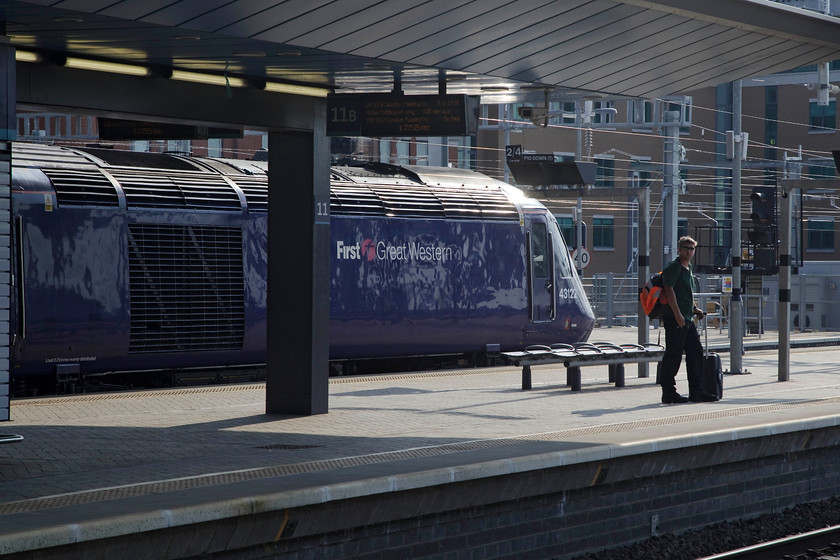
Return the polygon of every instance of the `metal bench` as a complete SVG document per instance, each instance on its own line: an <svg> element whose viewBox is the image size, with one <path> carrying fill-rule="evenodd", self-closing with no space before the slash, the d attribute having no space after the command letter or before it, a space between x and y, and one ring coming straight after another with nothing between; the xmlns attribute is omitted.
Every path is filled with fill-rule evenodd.
<svg viewBox="0 0 840 560"><path fill-rule="evenodd" d="M609 382L614 382L616 387L623 387L625 383L624 365L628 363L660 362L665 352L664 346L657 344L624 344L618 345L607 342L597 342L593 343L555 344L550 346L536 345L527 347L522 351L501 353L510 364L522 367L522 390L532 389L531 372L531 365L561 363L567 368L567 383L573 391L581 391L581 366L609 365Z"/></svg>
<svg viewBox="0 0 840 560"><path fill-rule="evenodd" d="M18 443L24 440L23 436L12 434L0 434L0 444Z"/></svg>

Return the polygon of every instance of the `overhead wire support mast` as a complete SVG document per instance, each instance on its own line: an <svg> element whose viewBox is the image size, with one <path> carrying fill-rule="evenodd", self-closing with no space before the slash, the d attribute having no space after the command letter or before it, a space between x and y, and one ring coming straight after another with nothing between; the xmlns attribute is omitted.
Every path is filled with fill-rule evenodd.
<svg viewBox="0 0 840 560"><path fill-rule="evenodd" d="M663 116L663 126L665 139L663 145L663 187L662 191L663 207L663 233L662 270L671 261L677 258L678 219L679 199L683 185L680 176L680 146L679 139L680 113L675 111L666 111Z"/></svg>
<svg viewBox="0 0 840 560"><path fill-rule="evenodd" d="M742 83L740 79L733 83L732 93L733 113L733 127L732 142L726 144L732 146L732 260L732 294L730 300L730 374L738 374L747 373L742 367L743 345L743 309L741 273L742 238L741 231L742 224L741 215L741 181L742 161L746 154L747 142L747 137L742 131Z"/></svg>

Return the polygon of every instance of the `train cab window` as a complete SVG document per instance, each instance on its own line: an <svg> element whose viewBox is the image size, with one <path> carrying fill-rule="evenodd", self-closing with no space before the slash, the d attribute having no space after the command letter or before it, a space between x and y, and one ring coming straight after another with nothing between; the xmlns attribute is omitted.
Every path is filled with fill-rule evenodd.
<svg viewBox="0 0 840 560"><path fill-rule="evenodd" d="M574 276L570 253L560 229L559 224L556 220L550 227L554 247L555 261L558 271L559 277L568 278Z"/></svg>
<svg viewBox="0 0 840 560"><path fill-rule="evenodd" d="M531 239L531 246L533 266L533 273L535 277L545 278L549 276L547 251L548 249L546 224L541 222L536 222L532 224Z"/></svg>

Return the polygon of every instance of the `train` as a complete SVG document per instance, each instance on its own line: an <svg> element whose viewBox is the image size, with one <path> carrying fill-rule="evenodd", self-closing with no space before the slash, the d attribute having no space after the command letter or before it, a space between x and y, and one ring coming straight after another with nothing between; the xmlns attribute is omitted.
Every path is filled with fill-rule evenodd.
<svg viewBox="0 0 840 560"><path fill-rule="evenodd" d="M268 217L267 162L14 142L12 154L12 261L10 366L13 392L35 391L115 374L139 379L154 373L264 367L266 356ZM586 341L596 321L554 216L543 205L512 186L469 170L372 163L359 166L332 166L330 180L330 364L337 373L356 373L358 364L454 355L477 365L491 362L499 353L532 345Z"/></svg>

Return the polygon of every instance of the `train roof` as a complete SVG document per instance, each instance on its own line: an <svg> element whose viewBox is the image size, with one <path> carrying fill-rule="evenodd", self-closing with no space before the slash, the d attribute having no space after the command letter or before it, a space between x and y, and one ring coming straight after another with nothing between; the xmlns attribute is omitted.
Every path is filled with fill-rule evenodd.
<svg viewBox="0 0 840 560"><path fill-rule="evenodd" d="M97 147L65 147L27 143L13 143L13 166L39 169L51 180L60 204L110 206L120 205L114 181L121 187L128 207L197 209L241 212L243 199L249 211L266 211L268 207L267 182L268 162L192 156L181 154L134 152ZM530 205L520 189L471 170L420 166L399 166L381 163L368 163L357 166L335 166L331 168L331 214L342 215L435 218L444 219L519 220L521 207Z"/></svg>
<svg viewBox="0 0 840 560"><path fill-rule="evenodd" d="M349 215L353 214L398 217L498 220L519 220L520 212L515 200L521 197L521 191L484 175L468 170L419 166L401 166L379 163L369 163L359 166L332 166L331 187L331 213Z"/></svg>

